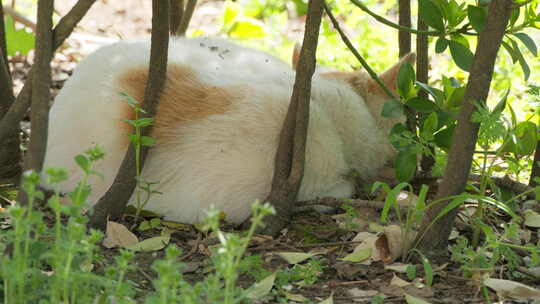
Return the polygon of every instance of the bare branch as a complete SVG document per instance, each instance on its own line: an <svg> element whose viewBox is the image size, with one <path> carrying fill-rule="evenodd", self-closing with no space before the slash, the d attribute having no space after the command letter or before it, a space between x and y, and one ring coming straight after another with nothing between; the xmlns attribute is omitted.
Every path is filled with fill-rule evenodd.
<svg viewBox="0 0 540 304"><path fill-rule="evenodd" d="M540 185L540 184L535 182L534 178L539 177L540 179L540 139L537 143L533 161L530 179L529 182L529 186L534 187Z"/></svg>
<svg viewBox="0 0 540 304"><path fill-rule="evenodd" d="M152 0L152 29L151 48L149 66L149 75L145 90L143 106L146 117L154 117L159 102L159 98L165 84L167 65L169 37L169 1ZM94 228L103 229L106 227L106 223L107 217L117 218L124 209L136 186L137 182L135 178L137 172L136 168L135 153L134 145L131 143L121 165L118 173L112 185L105 194L94 207L94 212L90 219L89 225ZM141 148L140 165L141 171L142 169L149 149L146 145ZM149 136L152 129L150 126L143 129L142 136Z"/></svg>

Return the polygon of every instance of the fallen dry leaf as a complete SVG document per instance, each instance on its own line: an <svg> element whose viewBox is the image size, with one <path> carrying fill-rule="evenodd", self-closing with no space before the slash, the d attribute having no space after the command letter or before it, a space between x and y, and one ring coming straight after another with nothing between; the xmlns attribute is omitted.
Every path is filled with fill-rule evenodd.
<svg viewBox="0 0 540 304"><path fill-rule="evenodd" d="M114 248L116 247L127 248L136 244L139 242L137 237L123 225L112 221L108 221L106 229L106 236L102 243L103 246L107 248Z"/></svg>
<svg viewBox="0 0 540 304"><path fill-rule="evenodd" d="M347 290L347 293L351 296L356 298L353 298L353 301L364 302L370 298L376 296L379 292L375 290L363 290L359 288L354 288Z"/></svg>
<svg viewBox="0 0 540 304"><path fill-rule="evenodd" d="M395 275L394 275L391 281L390 280L390 285L401 287L403 287L411 284L411 283L404 280Z"/></svg>
<svg viewBox="0 0 540 304"><path fill-rule="evenodd" d="M170 240L170 235L161 235L163 236L159 236L146 239L131 246L125 248L130 249L136 251L144 251L142 252L156 251L160 250L167 246Z"/></svg>
<svg viewBox="0 0 540 304"><path fill-rule="evenodd" d="M271 290L273 288L276 276L276 273L274 273L259 282L255 283L250 289L248 292L247 297L251 299L258 299L268 294Z"/></svg>
<svg viewBox="0 0 540 304"><path fill-rule="evenodd" d="M494 290L499 296L506 297L523 300L534 299L540 299L540 290L531 287L514 281L493 278L489 278L483 281L484 285Z"/></svg>

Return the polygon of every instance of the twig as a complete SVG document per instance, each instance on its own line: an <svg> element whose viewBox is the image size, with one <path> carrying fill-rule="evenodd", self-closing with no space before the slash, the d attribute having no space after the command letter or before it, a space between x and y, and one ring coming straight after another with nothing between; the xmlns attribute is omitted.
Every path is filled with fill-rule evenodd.
<svg viewBox="0 0 540 304"><path fill-rule="evenodd" d="M203 233L199 232L197 234L197 240L196 238L195 243L192 247L190 251L178 259L178 261L181 261L186 259L192 255L196 252L197 252L202 236L202 234Z"/></svg>
<svg viewBox="0 0 540 304"><path fill-rule="evenodd" d="M359 244L363 242L361 241L344 241L340 242L327 242L314 244L296 245L295 246L295 247L300 249L305 248L324 247L344 246L348 245Z"/></svg>
<svg viewBox="0 0 540 304"><path fill-rule="evenodd" d="M350 0L352 3L378 21L384 24L399 30L410 32L416 34L422 34L434 36L440 36L442 32L436 31L424 31L413 29L409 27L402 26L400 25L390 21L378 15L372 11L366 6L364 4L357 0Z"/></svg>
<svg viewBox="0 0 540 304"><path fill-rule="evenodd" d="M496 186L506 189L518 194L521 193L532 190L534 188L527 185L513 180L509 176L499 177L491 176L490 179L494 182ZM469 180L477 182L481 182L482 176L479 174L469 174ZM535 194L532 192L527 195L527 198L532 199L534 198Z"/></svg>
<svg viewBox="0 0 540 304"><path fill-rule="evenodd" d="M36 23L18 12L12 8L8 6L3 6L3 9L6 14L11 16L13 20L22 24L30 28L34 32L36 32Z"/></svg>
<svg viewBox="0 0 540 304"><path fill-rule="evenodd" d="M346 35L342 30L338 22L327 5L325 3L324 8L326 13L331 20L334 27L338 32L342 39L349 49L369 74L377 83L384 91L390 98L396 98L393 92L382 82L378 76L359 53L353 45Z"/></svg>

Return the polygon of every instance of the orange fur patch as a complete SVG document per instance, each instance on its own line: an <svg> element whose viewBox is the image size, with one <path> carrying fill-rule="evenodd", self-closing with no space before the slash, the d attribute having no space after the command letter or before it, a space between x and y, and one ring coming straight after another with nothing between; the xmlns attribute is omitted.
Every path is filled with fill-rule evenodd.
<svg viewBox="0 0 540 304"><path fill-rule="evenodd" d="M158 142L167 142L168 139L178 136L178 126L187 122L201 120L209 116L227 112L234 100L240 97L241 91L230 88L213 87L203 83L198 80L194 72L190 68L180 65L172 64L167 66L167 77L165 86L161 96L154 124L153 135ZM144 92L148 75L147 67L137 67L126 72L120 76L119 81L121 89L135 99L141 102L144 98Z"/></svg>

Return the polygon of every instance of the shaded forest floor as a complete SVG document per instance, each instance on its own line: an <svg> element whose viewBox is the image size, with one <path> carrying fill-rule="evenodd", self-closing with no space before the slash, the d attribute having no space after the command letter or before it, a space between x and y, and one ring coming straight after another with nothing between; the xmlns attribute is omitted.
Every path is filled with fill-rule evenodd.
<svg viewBox="0 0 540 304"><path fill-rule="evenodd" d="M320 302L332 295L334 303L370 303L375 295L385 295L384 303L406 303L404 294L420 297L432 303L482 303L484 299L479 287L479 277L465 277L458 263L450 261L442 265L431 265L434 270L434 278L431 286L426 282L422 264L416 264L417 273L414 277L408 276L404 267L400 264L372 260L368 259L362 262L352 262L342 260L366 239L362 233L380 234L384 229L379 220L380 208L356 205L346 210L337 208L328 213L322 213L309 208L296 214L291 225L279 237L257 236L251 243L247 251L248 260L252 261L242 273L239 284L244 287L249 287L265 273L282 272L280 286L263 299L262 303ZM100 46L117 40L145 37L149 35L151 10L149 1L140 0L127 2L100 0L90 12L74 35L56 55L53 64L53 91L55 96L76 66L76 62ZM165 227L171 231L170 243L183 249L182 263L186 263L183 276L190 282L198 282L209 272L213 271L209 266L210 248L218 242L212 234L206 235L192 226L160 222L155 227L143 230L132 229L140 240L158 236ZM150 266L154 260L164 256L163 249L137 253L133 263L135 270L128 273L128 279L133 281L141 297L152 290L151 280L156 278ZM221 13L222 1L203 1L196 12L192 23L193 27L202 28L208 34L218 33L218 17ZM16 93L20 90L30 67L31 58L13 57L11 63ZM290 263L283 258L282 252L319 253L310 258L308 262ZM104 258L95 265L97 270L113 263L119 249L102 249ZM530 286L540 286L538 277L523 275L519 281ZM58 10L64 14L75 1L58 1ZM463 223L457 226L456 235L470 235L470 228ZM133 216L126 214L120 222L127 227L138 226L133 221ZM29 124L27 120L23 124L23 137L27 139ZM435 192L436 180L428 180L431 192ZM498 296L490 290L490 298L495 302ZM226 231L235 231L234 227ZM320 203L325 205L324 198ZM367 197L361 199L376 199Z"/></svg>

